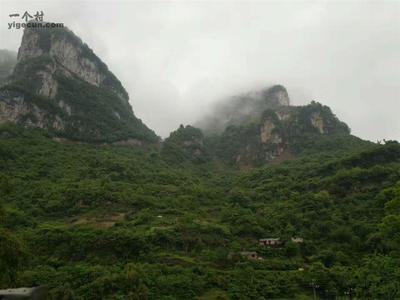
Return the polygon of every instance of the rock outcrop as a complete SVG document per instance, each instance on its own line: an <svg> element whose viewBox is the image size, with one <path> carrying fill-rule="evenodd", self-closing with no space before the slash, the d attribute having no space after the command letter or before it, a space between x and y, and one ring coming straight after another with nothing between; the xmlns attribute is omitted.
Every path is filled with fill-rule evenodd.
<svg viewBox="0 0 400 300"><path fill-rule="evenodd" d="M234 122L228 122L222 132L210 132L206 126L207 138L211 140L213 151L217 157L240 167L249 167L287 159L293 157L305 148L306 141L319 139L324 136L335 135L349 135L350 131L347 125L342 122L331 112L330 108L315 102L305 106L290 106L288 93L283 86L274 86L261 92L262 97L259 97L260 93L249 93L246 99L246 107L252 107L247 116L240 118L236 118ZM257 106L261 111L252 109ZM264 105L259 101L265 101ZM229 115L235 115L231 111Z"/></svg>
<svg viewBox="0 0 400 300"><path fill-rule="evenodd" d="M318 129L319 133L323 134L324 132L324 121L323 117L322 117L320 112L316 112L312 114L310 119L311 123L312 124L314 128Z"/></svg>
<svg viewBox="0 0 400 300"><path fill-rule="evenodd" d="M68 138L93 142L112 142L120 140L133 139L152 141L157 141L158 137L139 120L134 115L129 102L128 94L118 79L110 72L108 68L79 37L67 28L55 28L51 29L31 27L25 29L18 53L18 61L5 86L0 89L0 122L12 122L21 124L25 126L43 128L56 135Z"/></svg>
<svg viewBox="0 0 400 300"><path fill-rule="evenodd" d="M281 85L276 85L262 91L262 92L264 96L263 98L271 103L271 106L288 106L290 105L290 101L288 93L285 87Z"/></svg>
<svg viewBox="0 0 400 300"><path fill-rule="evenodd" d="M263 112L268 109L277 109L289 106L290 104L290 99L286 88L281 85L276 85L257 91L253 91L248 93L232 97L223 102L216 107L212 114L211 114L196 124L196 125L204 130L206 134L222 133L228 126L233 126L247 122L255 118L260 117Z"/></svg>

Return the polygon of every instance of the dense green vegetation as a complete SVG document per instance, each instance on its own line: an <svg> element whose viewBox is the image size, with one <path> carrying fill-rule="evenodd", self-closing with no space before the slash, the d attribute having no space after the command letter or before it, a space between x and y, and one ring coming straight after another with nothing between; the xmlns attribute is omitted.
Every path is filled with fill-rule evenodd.
<svg viewBox="0 0 400 300"><path fill-rule="evenodd" d="M74 112L67 120L67 127L62 135L80 140L102 142L109 141L117 141L122 139L133 138L152 142L156 142L158 138L153 131L148 128L141 120L135 117L129 103L122 100L109 88L97 87L77 78L73 80L64 76L59 74L57 78L59 86L57 98L66 99L65 102L73 108Z"/></svg>
<svg viewBox="0 0 400 300"><path fill-rule="evenodd" d="M28 28L24 32L19 59L12 73L7 79L7 83L0 87L0 101L10 107L19 106L18 113L10 119L6 117L5 119L26 126L44 128L56 136L82 141L99 143L110 142L132 139L140 140L146 143L155 143L159 142L159 137L135 116L129 103L128 95L121 83L108 69L106 65L95 55L91 49L69 30L65 28L57 28L50 30L44 30L40 28ZM51 47L75 47L66 54ZM81 74L76 70L76 64L82 67ZM93 77L94 83L82 74ZM0 51L0 74L2 67ZM3 108L5 116L8 112ZM25 46L31 50L25 51ZM77 60L73 64L70 60ZM28 44L33 40L33 44Z"/></svg>
<svg viewBox="0 0 400 300"><path fill-rule="evenodd" d="M64 103L70 107L74 114L69 114L60 107L57 99L50 99L30 92L39 89L37 80L17 80L0 88L0 92L4 95L14 95L14 97L23 97L25 103L30 106L34 106L40 109L45 117L43 121L46 128L54 135L60 135L67 138L83 141L100 142L111 142L130 138L143 140L147 142L157 142L159 138L139 119L135 117L129 104L124 102L116 95L108 89L94 86L78 78L71 78L67 79L61 74L57 74L58 90L58 99L63 99ZM37 123L36 116L32 113L23 117L19 122L23 124L26 123ZM38 64L38 68L42 67L44 57L37 59L31 59L32 66ZM57 120L64 125L64 128L53 128L52 124ZM36 111L33 107L31 110Z"/></svg>
<svg viewBox="0 0 400 300"><path fill-rule="evenodd" d="M238 124L230 125L220 134L208 136L205 141L213 153L220 159L229 164L243 163L243 165L262 166L266 163L282 157L283 152L293 155L309 155L321 153L337 155L368 147L370 143L350 135L350 129L334 115L329 107L313 101L309 105L299 106L280 107L276 109L267 109L260 116L256 115ZM264 141L260 137L265 126L270 132ZM321 125L320 132L317 125L312 123L314 118L320 119Z"/></svg>
<svg viewBox="0 0 400 300"><path fill-rule="evenodd" d="M162 155L164 160L169 163L175 165L179 164L182 168L187 163L202 163L210 161L212 157L212 153L210 153L210 148L205 139L201 130L189 125L185 126L181 125L178 129L170 134L170 135L164 142L162 146Z"/></svg>
<svg viewBox="0 0 400 300"><path fill-rule="evenodd" d="M181 136L200 134L190 127L175 134L168 149L161 152L151 146L129 147L53 141L49 135L37 130L29 130L4 124L0 129L0 270L0 288L44 284L49 286L51 299L313 299L313 286L318 297L329 299L346 296L361 299L398 299L400 294L400 145L396 142L388 142L384 145L360 143L353 138L340 136L328 146L326 136L313 141L295 160L241 172L211 159L192 163L181 152L173 155ZM276 249L258 246L258 238L278 237L286 243ZM252 260L240 255L240 251L256 251L262 260ZM299 244L291 242L291 237L302 237L305 243ZM332 151L310 151L314 147L328 148ZM337 151L331 148L336 144Z"/></svg>

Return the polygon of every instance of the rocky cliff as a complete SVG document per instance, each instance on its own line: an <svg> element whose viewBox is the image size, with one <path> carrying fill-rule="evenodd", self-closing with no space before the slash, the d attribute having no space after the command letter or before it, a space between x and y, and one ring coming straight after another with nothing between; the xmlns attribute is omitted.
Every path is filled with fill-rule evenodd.
<svg viewBox="0 0 400 300"><path fill-rule="evenodd" d="M290 100L286 88L281 85L276 85L258 91L254 91L229 98L217 105L212 113L196 124L196 126L203 129L206 134L222 133L227 127L242 124L260 116L267 109L276 109L290 105Z"/></svg>
<svg viewBox="0 0 400 300"><path fill-rule="evenodd" d="M233 98L229 103L219 107L212 117L208 117L202 128L206 134L206 140L211 147L210 151L219 159L241 167L247 167L285 160L297 155L308 147L306 143L312 144L326 137L350 136L350 131L347 125L339 120L328 107L316 102L303 106L291 106L287 90L280 84L257 92L253 92ZM211 126L216 126L216 130Z"/></svg>
<svg viewBox="0 0 400 300"><path fill-rule="evenodd" d="M120 82L107 67L80 38L67 28L46 29L42 28L25 28L21 44L18 53L18 61L11 76L7 80L8 84L0 89L0 122L14 122L26 126L43 128L56 135L68 138L96 142L106 142L130 139L153 141L158 139L156 135L134 116L127 93Z"/></svg>

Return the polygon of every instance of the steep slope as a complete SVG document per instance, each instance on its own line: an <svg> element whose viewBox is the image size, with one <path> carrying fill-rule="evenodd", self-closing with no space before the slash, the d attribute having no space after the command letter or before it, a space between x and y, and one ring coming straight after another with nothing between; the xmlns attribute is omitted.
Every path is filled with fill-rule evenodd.
<svg viewBox="0 0 400 300"><path fill-rule="evenodd" d="M350 137L348 127L334 116L329 108L318 103L313 103L303 107L280 107L274 110L270 109L265 110L260 117L244 123L227 127L217 140L215 147L218 156L229 162L246 165L261 165L282 158L286 154L285 156L298 155L309 146L303 142L308 139L317 140L327 136L334 137L340 135Z"/></svg>
<svg viewBox="0 0 400 300"><path fill-rule="evenodd" d="M17 65L7 85L0 90L0 122L18 123L0 125L0 288L45 285L49 290L49 299L217 299L249 300L254 299L335 299L344 297L359 299L398 299L400 277L400 144L393 141L381 145L363 141L350 135L349 127L339 120L328 107L314 102L305 106L291 106L286 88L278 86L237 98L220 111L204 132L192 126L181 126L167 138L160 149L154 145L131 148L124 145L155 141L157 137L133 115L125 90L103 63L69 30L38 31L30 28L24 34ZM87 141L117 143L77 143L73 141L57 142L54 135ZM275 246L259 242L270 238L280 243Z"/></svg>
<svg viewBox="0 0 400 300"><path fill-rule="evenodd" d="M275 109L290 106L290 100L286 88L281 85L276 85L269 88L266 88L259 91L254 91L228 98L226 101L223 101L216 106L213 112L197 123L196 126L203 129L206 135L219 134L223 132L229 126L239 125L261 116L262 112L268 109Z"/></svg>
<svg viewBox="0 0 400 300"><path fill-rule="evenodd" d="M208 161L211 157L208 151L207 147L204 142L204 136L201 130L197 128L193 127L189 125L185 126L181 125L176 131L172 132L168 138L164 141L161 154L163 158L171 163L176 164L187 162L201 163Z"/></svg>
<svg viewBox="0 0 400 300"><path fill-rule="evenodd" d="M51 299L176 299L314 299L311 283L317 284L316 293L320 299L336 299L351 291L353 299L394 299L400 277L400 239L398 234L400 194L400 145L394 142L372 146L364 151L349 150L347 155L323 159L313 156L304 156L284 163L243 172L232 172L227 168L211 168L196 164L181 166L168 163L154 151L113 145L97 145L81 143L57 143L38 130L4 125L0 128L0 260L2 267L0 274L0 287L48 285ZM184 127L172 139L178 143L199 138L199 131ZM261 246L257 240L269 237L280 238L284 244L277 248ZM244 255L249 252L257 254L260 259L252 259ZM291 237L302 237L303 243L292 243Z"/></svg>
<svg viewBox="0 0 400 300"><path fill-rule="evenodd" d="M286 160L305 153L319 153L323 148L325 152L344 150L354 147L360 147L369 144L350 135L350 128L333 114L330 108L314 101L304 106L291 106L287 90L281 84L261 91L250 93L234 98L226 104L219 107L214 113L199 124L206 134L206 144L210 146L209 151L217 157L228 163L241 167L251 167L263 165L268 163ZM213 130L212 126L216 126Z"/></svg>
<svg viewBox="0 0 400 300"><path fill-rule="evenodd" d="M128 95L118 79L109 71L107 66L73 32L66 28L43 29L34 27L25 29L18 55L18 62L6 85L0 89L0 122L13 122L26 126L43 128L56 135L74 139L95 142L109 142L128 139L135 139L149 141L155 141L159 138L138 119L133 114Z"/></svg>

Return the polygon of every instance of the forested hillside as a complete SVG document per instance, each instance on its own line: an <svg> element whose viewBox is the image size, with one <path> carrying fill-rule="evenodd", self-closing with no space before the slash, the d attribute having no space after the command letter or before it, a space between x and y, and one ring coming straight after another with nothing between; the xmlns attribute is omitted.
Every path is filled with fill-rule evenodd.
<svg viewBox="0 0 400 300"><path fill-rule="evenodd" d="M46 30L33 26L25 28L17 60L7 66L0 90L0 288L47 286L50 299L134 299L138 300L155 299L220 299L400 299L400 145L396 142L372 143L351 135L350 128L335 115L329 107L315 101L303 106L292 105L285 86L275 85L231 98L197 124L200 128L182 125L164 141L135 116L126 90L102 60L78 37L66 27Z"/></svg>
<svg viewBox="0 0 400 300"><path fill-rule="evenodd" d="M25 286L48 285L51 299L313 299L313 292L324 300L339 297L366 299L399 299L400 290L400 145L396 142L387 142L381 145L364 142L351 136L313 138L303 145L297 156L286 161L244 170L202 153L195 160L188 159L191 150L204 147L201 134L192 127L186 130L196 137L186 150L179 148L181 138L186 139L185 128L173 135L162 151L151 145L134 146L100 145L55 140L44 131L5 124L0 127L0 197L1 202L0 257L0 288ZM277 246L261 245L258 239L280 239Z"/></svg>

